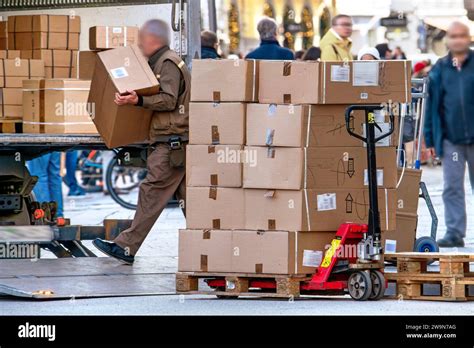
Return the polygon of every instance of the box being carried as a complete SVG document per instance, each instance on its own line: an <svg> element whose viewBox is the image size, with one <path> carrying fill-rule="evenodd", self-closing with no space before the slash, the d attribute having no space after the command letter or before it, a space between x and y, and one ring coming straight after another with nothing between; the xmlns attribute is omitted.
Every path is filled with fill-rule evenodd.
<svg viewBox="0 0 474 348"><path fill-rule="evenodd" d="M133 90L144 96L153 95L159 93L159 84L146 59L136 45L100 52L96 63L89 98L89 102L95 111L91 116L100 134L109 148L117 147L147 141L149 137L150 126L152 111L132 105L118 106L114 101L116 93L126 94L128 90Z"/></svg>
<svg viewBox="0 0 474 348"><path fill-rule="evenodd" d="M139 28L132 26L94 26L89 29L89 50L102 50L123 47L129 46L134 44L138 44L138 40Z"/></svg>
<svg viewBox="0 0 474 348"><path fill-rule="evenodd" d="M411 63L407 61L368 61L338 62L261 61L259 65L259 103L276 104L374 104L393 102L407 103L411 101Z"/></svg>
<svg viewBox="0 0 474 348"><path fill-rule="evenodd" d="M91 82L83 80L61 79L42 79L40 80L25 80L23 83L23 103L24 115L23 120L25 133L66 134L97 134L96 128L89 116L87 101Z"/></svg>
<svg viewBox="0 0 474 348"><path fill-rule="evenodd" d="M97 58L97 52L93 51L78 51L78 77L81 79L88 79L92 80L96 62Z"/></svg>
<svg viewBox="0 0 474 348"><path fill-rule="evenodd" d="M41 49L79 50L80 20L80 16L54 15L22 15L20 16L8 16L8 43L9 49L28 50Z"/></svg>

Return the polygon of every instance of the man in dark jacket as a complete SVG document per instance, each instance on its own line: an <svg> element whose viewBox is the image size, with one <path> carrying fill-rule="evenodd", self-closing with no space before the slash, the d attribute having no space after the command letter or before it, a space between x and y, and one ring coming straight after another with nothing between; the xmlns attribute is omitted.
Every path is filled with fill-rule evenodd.
<svg viewBox="0 0 474 348"><path fill-rule="evenodd" d="M260 47L256 49L250 53L246 56L247 59L270 60L294 60L294 53L289 49L281 47L277 39L277 34L278 26L275 20L268 18L263 18L259 23L257 29L260 35L261 42Z"/></svg>
<svg viewBox="0 0 474 348"><path fill-rule="evenodd" d="M217 34L211 31L203 31L201 34L201 59L216 59L221 58L217 51L218 45L218 39Z"/></svg>
<svg viewBox="0 0 474 348"><path fill-rule="evenodd" d="M447 31L447 41L449 52L447 56L439 60L430 73L430 83L425 130L425 141L433 156L437 155L443 159L444 187L443 197L445 209L445 217L447 229L446 235L438 241L439 247L463 247L466 234L466 210L464 180L465 178L466 164L468 164L471 186L474 190L474 53L469 47L471 38L469 28L461 22L454 22Z"/></svg>

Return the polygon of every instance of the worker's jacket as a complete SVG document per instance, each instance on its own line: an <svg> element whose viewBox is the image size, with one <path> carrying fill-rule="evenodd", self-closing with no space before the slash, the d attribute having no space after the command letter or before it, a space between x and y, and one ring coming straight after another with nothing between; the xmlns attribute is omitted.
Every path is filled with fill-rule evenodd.
<svg viewBox="0 0 474 348"><path fill-rule="evenodd" d="M150 133L150 143L163 142L167 142L171 136L181 136L184 140L188 140L189 130L189 107L191 84L191 75L185 63L177 54L168 47L164 47L158 51L149 59L149 63L160 84L160 92L156 95L140 97L139 105L154 111L152 118Z"/></svg>
<svg viewBox="0 0 474 348"><path fill-rule="evenodd" d="M352 46L352 41L349 39L343 39L331 28L324 36L320 41L321 57L321 61L352 61L353 57L351 52Z"/></svg>

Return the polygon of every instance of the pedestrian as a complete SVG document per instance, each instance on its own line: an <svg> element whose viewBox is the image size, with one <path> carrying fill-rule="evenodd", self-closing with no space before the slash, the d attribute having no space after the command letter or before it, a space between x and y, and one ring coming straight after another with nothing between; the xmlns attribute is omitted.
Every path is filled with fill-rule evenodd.
<svg viewBox="0 0 474 348"><path fill-rule="evenodd" d="M467 163L469 171L471 187L474 191L474 53L470 48L471 36L468 26L460 22L453 22L448 29L446 37L449 54L438 61L430 72L429 98L427 106L426 121L424 132L426 145L433 157L439 156L442 160L443 166L444 186L443 197L447 230L445 236L437 242L440 247L463 247L467 222L464 180Z"/></svg>
<svg viewBox="0 0 474 348"><path fill-rule="evenodd" d="M364 47L358 52L358 56L357 59L360 60L380 60L380 55L377 49L373 47Z"/></svg>
<svg viewBox="0 0 474 348"><path fill-rule="evenodd" d="M295 53L295 60L299 61L303 60L303 58L306 52L305 50L300 50L296 52Z"/></svg>
<svg viewBox="0 0 474 348"><path fill-rule="evenodd" d="M277 39L278 26L275 20L271 18L265 17L258 24L257 29L259 33L261 42L259 47L251 52L246 56L246 59L269 60L295 60L294 54L291 50L287 48L281 47Z"/></svg>
<svg viewBox="0 0 474 348"><path fill-rule="evenodd" d="M221 58L217 51L219 44L218 38L216 34L217 33L215 33L211 31L203 31L201 34L201 59L217 59Z"/></svg>
<svg viewBox="0 0 474 348"><path fill-rule="evenodd" d="M391 60L392 58L392 51L387 43L383 43L375 46L379 53L379 56L384 60Z"/></svg>
<svg viewBox="0 0 474 348"><path fill-rule="evenodd" d="M83 196L86 194L84 189L80 187L76 177L77 166L78 158L78 154L77 150L74 150L66 152L66 174L64 178L65 184L68 186L69 190L68 196L72 197Z"/></svg>
<svg viewBox="0 0 474 348"><path fill-rule="evenodd" d="M319 61L321 58L321 49L318 47L312 47L307 50L302 59L304 61Z"/></svg>
<svg viewBox="0 0 474 348"><path fill-rule="evenodd" d="M332 20L332 26L320 41L321 55L321 61L352 61L353 57L351 52L352 44L351 36L353 31L353 26L352 17L342 14L335 16Z"/></svg>
<svg viewBox="0 0 474 348"><path fill-rule="evenodd" d="M128 95L123 95L116 94L115 101L117 105L132 105L145 108L153 111L150 133L150 145L147 162L147 175L140 185L137 210L134 219L130 228L124 231L112 242L99 239L94 240L94 245L101 251L110 256L132 265L137 252L171 198L175 195L184 209L185 189L185 149L189 135L189 108L191 75L186 65L176 52L170 49L170 28L165 21L156 19L147 21L141 29L139 35L139 46L143 54L147 59L155 75L160 77L160 93L150 96L138 96L136 92L130 90Z"/></svg>
<svg viewBox="0 0 474 348"><path fill-rule="evenodd" d="M56 223L59 226L64 226L65 224L63 207L62 184L62 179L60 174L61 152L51 152L36 158L29 161L27 165L32 176L36 176L38 180L34 188L33 192L35 196L35 200L40 203L45 203L56 202L56 212L55 217L52 222Z"/></svg>
<svg viewBox="0 0 474 348"><path fill-rule="evenodd" d="M396 60L405 60L407 59L406 55L403 50L402 50L400 46L397 46L394 50L391 59Z"/></svg>

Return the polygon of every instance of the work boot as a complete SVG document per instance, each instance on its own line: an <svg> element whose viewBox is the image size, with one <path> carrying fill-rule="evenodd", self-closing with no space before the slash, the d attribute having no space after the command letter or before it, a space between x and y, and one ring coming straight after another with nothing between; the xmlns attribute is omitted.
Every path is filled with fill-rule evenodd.
<svg viewBox="0 0 474 348"><path fill-rule="evenodd" d="M94 246L100 250L100 251L109 256L117 259L127 264L132 265L134 262L134 256L130 255L122 248L115 243L97 238L93 242Z"/></svg>
<svg viewBox="0 0 474 348"><path fill-rule="evenodd" d="M437 242L439 247L448 248L460 247L464 247L465 246L464 239L461 237L451 233L447 233L443 238L438 240Z"/></svg>

